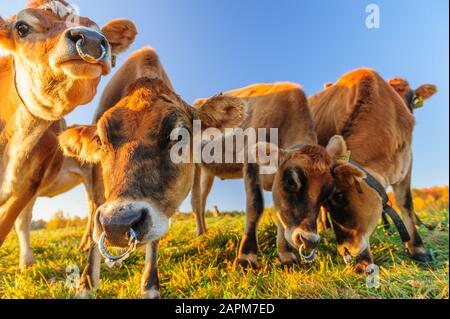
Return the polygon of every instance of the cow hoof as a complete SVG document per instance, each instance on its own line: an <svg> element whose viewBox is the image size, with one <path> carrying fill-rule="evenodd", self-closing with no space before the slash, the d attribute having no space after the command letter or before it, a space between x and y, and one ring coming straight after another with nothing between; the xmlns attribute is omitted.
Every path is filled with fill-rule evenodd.
<svg viewBox="0 0 450 319"><path fill-rule="evenodd" d="M84 289L77 291L76 297L77 299L86 300L91 299L93 298L95 293L93 291L85 289Z"/></svg>
<svg viewBox="0 0 450 319"><path fill-rule="evenodd" d="M430 254L428 253L416 253L409 256L416 261L423 263L429 263L433 261L433 260Z"/></svg>
<svg viewBox="0 0 450 319"><path fill-rule="evenodd" d="M143 299L152 300L156 300L161 299L161 297L159 289L153 288L149 290L143 292Z"/></svg>
<svg viewBox="0 0 450 319"><path fill-rule="evenodd" d="M245 270L254 270L258 268L258 264L255 262L251 261L247 259L238 259L236 262L236 268L239 268Z"/></svg>
<svg viewBox="0 0 450 319"><path fill-rule="evenodd" d="M35 259L33 254L32 253L20 258L20 262L19 266L21 270L24 270L31 267L35 264Z"/></svg>
<svg viewBox="0 0 450 319"><path fill-rule="evenodd" d="M197 233L197 237L200 237L206 234L208 232L205 230L198 230Z"/></svg>

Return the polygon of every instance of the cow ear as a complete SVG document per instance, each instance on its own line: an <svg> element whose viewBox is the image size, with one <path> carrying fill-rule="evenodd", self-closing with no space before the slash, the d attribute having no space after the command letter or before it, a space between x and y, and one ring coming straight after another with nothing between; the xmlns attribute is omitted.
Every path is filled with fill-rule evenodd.
<svg viewBox="0 0 450 319"><path fill-rule="evenodd" d="M132 21L125 19L114 19L109 22L103 27L102 32L110 43L112 52L115 56L116 55L125 51L132 45L138 33L135 25Z"/></svg>
<svg viewBox="0 0 450 319"><path fill-rule="evenodd" d="M403 98L405 98L410 91L411 90L408 81L405 80L401 78L395 78L389 81L388 80L389 85Z"/></svg>
<svg viewBox="0 0 450 319"><path fill-rule="evenodd" d="M236 97L220 95L207 100L201 105L197 106L198 115L204 128L216 128L223 131L226 128L234 128L241 124L244 118L244 105L242 100Z"/></svg>
<svg viewBox="0 0 450 319"><path fill-rule="evenodd" d="M348 163L343 163L343 162L333 167L333 175L336 180L340 183L350 186L356 185L354 186L360 187L360 185L366 177L365 173L356 167Z"/></svg>
<svg viewBox="0 0 450 319"><path fill-rule="evenodd" d="M96 164L100 163L104 152L101 143L96 126L79 126L68 129L59 136L59 144L65 156L75 158L82 162Z"/></svg>
<svg viewBox="0 0 450 319"><path fill-rule="evenodd" d="M11 28L10 24L5 21L1 16L0 18L0 48L2 48L8 50L12 50L13 45L11 40L10 29Z"/></svg>
<svg viewBox="0 0 450 319"><path fill-rule="evenodd" d="M275 174L279 167L279 163L281 163L287 155L287 152L276 145L271 143L263 142L259 142L251 149L249 162L258 164L260 168L260 173L264 175L265 174Z"/></svg>
<svg viewBox="0 0 450 319"><path fill-rule="evenodd" d="M329 155L330 155L334 162L341 162L339 161L348 162L350 159L350 153L347 148L346 142L342 136L336 135L330 139L329 143L326 148L327 151Z"/></svg>
<svg viewBox="0 0 450 319"><path fill-rule="evenodd" d="M420 86L415 92L417 97L423 100L424 101L430 98L437 93L438 90L436 86L431 84L427 84Z"/></svg>

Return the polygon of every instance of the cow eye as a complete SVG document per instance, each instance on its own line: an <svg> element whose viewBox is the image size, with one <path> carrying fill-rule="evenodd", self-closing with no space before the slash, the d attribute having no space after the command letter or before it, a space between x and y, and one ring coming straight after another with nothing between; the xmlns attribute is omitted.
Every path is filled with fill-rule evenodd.
<svg viewBox="0 0 450 319"><path fill-rule="evenodd" d="M347 204L347 200L345 194L341 192L338 192L333 195L332 199L336 205L341 206L346 206Z"/></svg>
<svg viewBox="0 0 450 319"><path fill-rule="evenodd" d="M284 189L289 193L298 193L300 190L302 185L299 174L296 170L288 170L284 175Z"/></svg>
<svg viewBox="0 0 450 319"><path fill-rule="evenodd" d="M27 23L23 22L18 22L15 27L20 38L24 38L31 33L31 28Z"/></svg>

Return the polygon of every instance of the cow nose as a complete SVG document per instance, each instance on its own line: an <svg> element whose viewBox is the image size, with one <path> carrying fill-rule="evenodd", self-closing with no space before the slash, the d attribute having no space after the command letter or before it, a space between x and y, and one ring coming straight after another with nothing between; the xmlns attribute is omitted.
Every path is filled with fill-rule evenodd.
<svg viewBox="0 0 450 319"><path fill-rule="evenodd" d="M298 229L294 232L293 237L294 244L298 247L302 246L307 249L310 250L316 249L318 247L320 240L320 235L310 232L299 229Z"/></svg>
<svg viewBox="0 0 450 319"><path fill-rule="evenodd" d="M139 236L141 233L141 227L149 215L148 209L130 210L125 207L121 208L107 209L100 209L98 213L98 221L106 237L106 243L108 246L121 247L127 247L129 243L131 230L132 230Z"/></svg>
<svg viewBox="0 0 450 319"><path fill-rule="evenodd" d="M77 28L72 28L66 31L66 36L69 42L71 42L75 46L80 57L87 62L92 63L96 63L105 59L108 54L109 50L109 43L105 36L98 32L94 30L88 28L82 27L75 27Z"/></svg>

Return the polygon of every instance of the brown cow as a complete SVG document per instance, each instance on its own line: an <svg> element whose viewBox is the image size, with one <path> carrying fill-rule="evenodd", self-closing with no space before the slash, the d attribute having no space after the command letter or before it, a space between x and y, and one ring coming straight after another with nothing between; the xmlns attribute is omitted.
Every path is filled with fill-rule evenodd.
<svg viewBox="0 0 450 319"><path fill-rule="evenodd" d="M193 120L197 119L201 120L204 128L212 127L233 126L241 120L241 109L228 104L196 111L175 94L155 52L147 48L135 53L116 74L103 95L102 103L97 114L98 121L96 125L73 128L60 135L60 143L65 154L85 162L97 164L93 171L96 212L93 222L93 238L95 242L90 251L89 264L82 277L82 289L85 293L98 288L99 264L99 252L95 244L110 246L119 247L128 247L130 238L147 245L147 258L142 284L143 296L149 298L160 298L157 264L158 241L168 230L169 220L191 190L194 179L195 164L191 161L180 163L172 161L171 150L177 142L172 136L173 130L182 129L193 132ZM189 142L192 146L192 133ZM194 150L190 147L191 157Z"/></svg>
<svg viewBox="0 0 450 319"><path fill-rule="evenodd" d="M393 186L411 240L407 244L407 249L413 258L423 261L430 260L415 226L410 188L411 182L411 167L412 157L411 150L412 134L415 123L414 117L403 101L390 85L371 69L359 69L344 76L335 84L324 91L310 98L309 102L320 145L324 145L331 136L339 133L344 137L350 151L352 160L360 165L385 187ZM380 196L374 189L364 182L365 173L355 166L345 162L333 170L337 189L331 200L326 205L331 215L339 248L339 253L347 258L356 257L356 271L363 272L372 261L369 239L380 218L383 207Z"/></svg>
<svg viewBox="0 0 450 319"><path fill-rule="evenodd" d="M25 266L34 262L29 243L29 226L31 219L31 208L37 195L45 195L56 179L64 180L64 172L70 173L72 164L65 162L58 146L57 135L66 128L62 117L78 106L89 102L94 97L100 78L110 72L114 56L128 48L134 40L136 33L135 25L129 20L112 20L102 30L88 18L78 16L73 8L64 1L40 0L29 2L28 7L6 21L0 17L0 46L10 54L0 58L0 94L2 103L0 109L0 153L2 157L0 164L0 247L13 226L18 216L23 212L17 223L17 227L21 244L21 265ZM71 183L65 180L64 187Z"/></svg>
<svg viewBox="0 0 450 319"><path fill-rule="evenodd" d="M409 82L403 78L397 77L387 82L394 88L394 89L404 100L406 104L412 113L416 110L423 107L426 100L430 99L433 95L437 93L437 87L432 84L425 84L416 89L411 89ZM328 215L326 211L327 210L323 210L320 222L323 229L329 228ZM422 223L417 215L414 212L414 220L416 225L418 226L422 225ZM327 83L324 85L324 89L328 89L334 85L334 83ZM383 215L383 221L385 224L385 226L389 226L389 221ZM408 196L410 197L408 205L410 206L413 205L412 200L412 196ZM411 172L408 174L412 174Z"/></svg>
<svg viewBox="0 0 450 319"><path fill-rule="evenodd" d="M257 267L257 225L264 208L262 189L272 191L278 222L278 253L283 264L292 264L298 261L293 251L306 248L312 252L307 261L315 260L315 251L319 242L316 220L322 203L333 192L334 182L331 173L335 157L343 156L346 150L345 144L341 138L332 139L328 149L317 145L317 139L304 92L298 85L290 83L276 83L274 84L259 84L228 92L210 99L200 99L194 104L200 109L213 105L219 105L228 101L241 102L245 107L246 118L238 127L244 132L256 129L278 129L278 148L274 145L265 145L266 136L258 145L272 150L278 157L278 166L275 173L267 174L260 174L260 168L267 166L263 161L249 162L247 158L242 164L203 163L196 175L196 181L192 195L192 205L197 217L198 234L200 235L206 231L204 217L206 199L211 189L215 177L222 179L244 179L247 196L247 221L236 264L245 267ZM234 157L244 151L236 147ZM242 149L249 146L241 144Z"/></svg>

